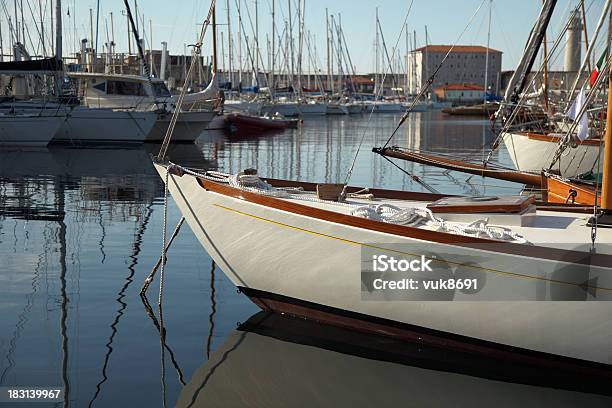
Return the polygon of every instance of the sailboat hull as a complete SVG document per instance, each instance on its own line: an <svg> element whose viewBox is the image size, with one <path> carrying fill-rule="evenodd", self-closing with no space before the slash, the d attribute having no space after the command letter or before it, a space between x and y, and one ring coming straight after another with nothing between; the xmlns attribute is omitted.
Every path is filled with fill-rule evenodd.
<svg viewBox="0 0 612 408"><path fill-rule="evenodd" d="M308 116L310 115L315 116L319 115L321 116L327 114L327 105L322 103L301 103L296 106L300 116Z"/></svg>
<svg viewBox="0 0 612 408"><path fill-rule="evenodd" d="M559 142L559 136L529 133L505 133L503 136L503 142L507 149L511 159L516 169L524 172L539 173L544 169L548 169ZM592 140L588 139L574 148L568 148L566 152L554 166L553 170L560 170L561 175L565 177L574 177L596 169L596 164L599 152L599 140Z"/></svg>
<svg viewBox="0 0 612 408"><path fill-rule="evenodd" d="M332 104L328 104L327 106L327 110L326 114L329 115L344 115L349 114L348 107L345 105Z"/></svg>
<svg viewBox="0 0 612 408"><path fill-rule="evenodd" d="M18 115L0 115L0 146L40 147L44 147L48 145L60 127L64 123L65 117L59 116Z"/></svg>
<svg viewBox="0 0 612 408"><path fill-rule="evenodd" d="M179 114L174 130L171 141L173 142L192 143L198 138L203 131L207 129L212 120L217 116L216 112L207 110L193 111L183 112ZM165 113L159 115L152 130L146 137L146 142L160 142L164 140L168 128L172 117L172 113Z"/></svg>
<svg viewBox="0 0 612 408"><path fill-rule="evenodd" d="M269 104L262 106L261 113L265 115L274 115L278 114L286 117L290 117L299 116L300 112L298 109L298 103L276 103L274 104Z"/></svg>
<svg viewBox="0 0 612 408"><path fill-rule="evenodd" d="M451 244L370 229L363 220L351 219L352 225L336 222L337 214L328 216L315 209L297 214L294 206L281 200L249 193L212 182L199 182L194 177L170 175L169 190L199 241L232 282L264 308L319 320L334 324L396 337L408 326L415 326L466 337L554 355L612 365L612 348L609 343L612 333L612 322L609 318L612 308L611 302L565 301L534 302L555 288L546 289L541 281L513 279L493 274L486 277L488 295L502 297L510 293L521 292L534 301L474 301L458 292L454 293L454 301L412 299L404 300L362 300L361 251L365 243L402 244L426 253L436 246L438 253L453 253L457 248ZM494 256L489 259L478 250L472 254L483 260L482 267L496 267ZM598 275L599 284L612 287L608 268L608 275ZM165 168L156 164L157 169L164 178ZM517 255L516 262L525 262L525 258Z"/></svg>
<svg viewBox="0 0 612 408"><path fill-rule="evenodd" d="M130 143L139 144L143 143L155 124L156 116L154 112L123 111L103 108L99 109L81 108L76 108L66 113L67 118L53 138L53 142L66 143L89 143L94 144L123 143Z"/></svg>

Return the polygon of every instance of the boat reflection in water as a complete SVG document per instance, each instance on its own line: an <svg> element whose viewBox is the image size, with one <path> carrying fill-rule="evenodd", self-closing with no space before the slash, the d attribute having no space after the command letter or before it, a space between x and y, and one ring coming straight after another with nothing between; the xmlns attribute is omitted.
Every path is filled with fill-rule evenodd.
<svg viewBox="0 0 612 408"><path fill-rule="evenodd" d="M261 407L355 407L396 406L401 403L411 406L483 406L510 407L571 406L612 407L612 390L609 386L610 378L571 375L557 369L520 366L508 361L501 364L490 356L481 355L436 348L418 343L398 342L385 338L279 315L260 312L252 317L229 336L223 345L216 350L208 361L197 370L180 394L176 407L229 407L238 406Z"/></svg>

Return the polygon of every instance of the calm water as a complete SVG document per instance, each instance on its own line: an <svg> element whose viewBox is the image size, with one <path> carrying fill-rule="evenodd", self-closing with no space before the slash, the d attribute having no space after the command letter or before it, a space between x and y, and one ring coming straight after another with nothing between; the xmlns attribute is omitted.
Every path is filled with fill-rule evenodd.
<svg viewBox="0 0 612 408"><path fill-rule="evenodd" d="M258 309L236 290L203 250L187 226L183 228L168 255L163 318L167 333L163 364L157 321L151 317L139 295L140 286L160 255L164 189L148 158L158 146L130 149L79 149L56 147L33 151L0 151L0 386L36 386L59 387L67 391L69 407L239 406L247 401L258 406L316 406L325 404L355 406L360 399L350 391L376 377L375 383L383 387L389 377L390 398L406 396L391 378L403 378L422 395L439 381L454 381L451 374L411 366L410 353L418 351L398 347L398 364L377 357L375 339L359 338L311 323L258 314ZM369 123L365 117L308 119L302 128L260 138L230 139L220 132L203 135L196 145L174 147L169 155L175 162L233 172L255 166L263 176L330 182L343 181L362 136L364 141L351 184L426 191L369 149L384 143L394 126L397 116L377 115ZM481 157L483 140L490 138L482 122L471 120L445 120L436 114L415 114L391 144L468 157ZM441 192L471 194L518 192L517 185L496 181L484 186L482 180L405 163L398 164ZM464 381L466 389L481 390L484 406L491 391L517 394L512 385L487 388L491 382L476 376ZM343 342L357 342L373 354L344 353ZM169 229L181 218L173 202L169 205ZM158 281L149 289L149 299L156 313ZM462 379L454 387L457 398L468 395L461 390ZM545 390L541 394L553 399L560 396ZM434 360L438 352L430 350L426 357ZM571 396L562 395L560 401L572 401ZM502 151L497 160L507 161Z"/></svg>

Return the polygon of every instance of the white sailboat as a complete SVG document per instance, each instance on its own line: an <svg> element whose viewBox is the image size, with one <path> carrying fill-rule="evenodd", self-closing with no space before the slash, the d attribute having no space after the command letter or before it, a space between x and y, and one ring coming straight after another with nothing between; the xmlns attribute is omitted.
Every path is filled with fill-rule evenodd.
<svg viewBox="0 0 612 408"><path fill-rule="evenodd" d="M505 353L522 354L557 365L568 364L609 373L612 366L612 319L612 227L612 196L612 144L604 145L604 175L601 204L597 217L590 218L593 208L547 205L535 206L533 197L447 197L436 194L330 186L284 180L260 179L252 170L233 175L216 172L199 172L167 162L154 163L185 219L204 248L235 285L262 309L293 315L356 330L427 343L433 335L447 339L442 342L472 349L482 346ZM416 288L405 281L394 280L399 274L375 269L381 256L402 258L414 270L421 270ZM612 137L612 94L608 94L607 139ZM437 282L436 289L428 292L425 282ZM465 279L476 281L468 288Z"/></svg>
<svg viewBox="0 0 612 408"><path fill-rule="evenodd" d="M89 107L100 108L129 109L155 116L157 116L151 131L146 134L145 142L159 142L164 138L176 101L169 92L162 80L133 75L98 73L69 73L70 77L80 80L80 87L84 102ZM176 126L176 141L183 142L194 142L206 128L217 114L214 110L181 111ZM202 99L198 98L191 100L191 102Z"/></svg>
<svg viewBox="0 0 612 408"><path fill-rule="evenodd" d="M536 174L540 174L542 170L549 168L555 152L563 138L564 134L527 132L506 132L501 137L514 166L517 170ZM596 170L599 155L600 139L587 139L580 142L556 163L554 170L558 170L563 175L567 177L573 177Z"/></svg>

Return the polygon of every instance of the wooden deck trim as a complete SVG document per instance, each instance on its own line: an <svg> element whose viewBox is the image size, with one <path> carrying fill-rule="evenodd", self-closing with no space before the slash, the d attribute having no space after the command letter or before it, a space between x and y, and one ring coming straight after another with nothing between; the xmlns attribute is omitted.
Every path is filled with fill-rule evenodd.
<svg viewBox="0 0 612 408"><path fill-rule="evenodd" d="M227 185L198 178L196 179L202 188L225 196L238 199L267 207L333 223L409 238L476 249L534 258L606 267L612 266L612 255L600 254L591 254L587 257L581 252L503 242L480 238L461 236L448 233L421 229L413 227L391 224L320 209L305 205L241 190Z"/></svg>
<svg viewBox="0 0 612 408"><path fill-rule="evenodd" d="M561 137L557 135L544 134L540 133L526 132L518 132L510 134L513 136L525 136L529 138L529 139L547 142L554 143L559 143ZM579 143L579 145L594 146L600 146L600 139L587 139Z"/></svg>

